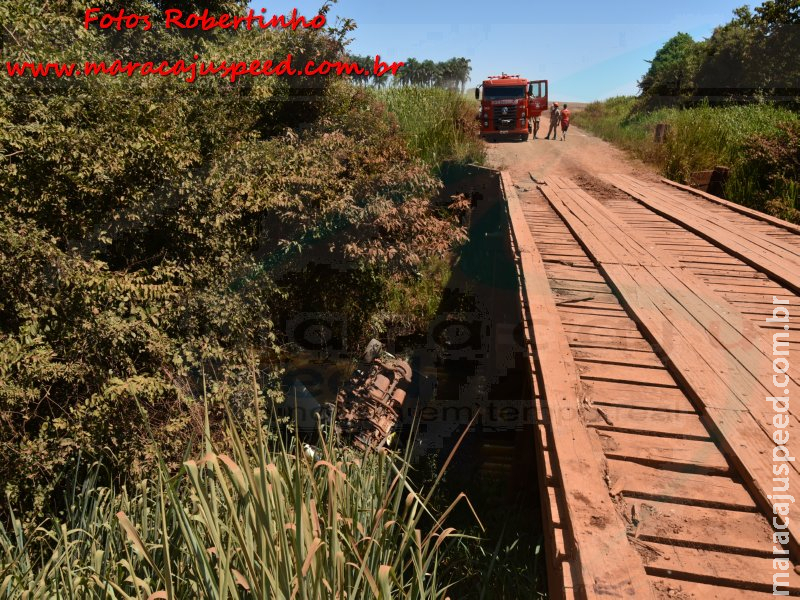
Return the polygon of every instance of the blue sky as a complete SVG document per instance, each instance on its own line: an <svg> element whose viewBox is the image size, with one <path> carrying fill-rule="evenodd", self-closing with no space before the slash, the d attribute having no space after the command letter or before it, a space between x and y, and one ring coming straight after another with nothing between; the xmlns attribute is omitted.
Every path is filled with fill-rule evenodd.
<svg viewBox="0 0 800 600"><path fill-rule="evenodd" d="M658 48L679 30L699 39L707 37L715 27L731 20L733 10L746 0L671 0L646 3L641 0L577 0L546 3L535 0L478 1L474 0L409 0L394 2L375 0L340 0L331 14L354 19L358 26L350 48L353 53L367 55L379 54L389 63L409 58L442 60L459 55L471 59L473 86L487 76L506 72L534 79L550 79L551 99L579 102L636 93L636 83L648 67L645 61L652 58ZM251 7L258 9L265 6L270 14L288 13L293 7L309 18L317 13L323 0L252 0Z"/></svg>

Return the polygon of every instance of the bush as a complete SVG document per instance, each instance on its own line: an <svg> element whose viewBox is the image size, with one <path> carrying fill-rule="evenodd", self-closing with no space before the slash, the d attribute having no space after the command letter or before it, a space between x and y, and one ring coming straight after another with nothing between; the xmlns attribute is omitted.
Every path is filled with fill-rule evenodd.
<svg viewBox="0 0 800 600"><path fill-rule="evenodd" d="M666 177L686 183L694 172L712 169L719 164L732 169L725 191L727 199L764 211L770 202L771 211L796 219L797 215L791 210L796 204L798 179L796 133L800 117L789 109L766 104L714 107L707 105L684 109L671 108L648 111L643 109L640 100L632 97L623 97L589 105L586 110L576 116L576 122L599 136L620 146L639 158L657 165ZM655 144L653 134L656 123L667 123L671 129L665 144Z"/></svg>
<svg viewBox="0 0 800 600"><path fill-rule="evenodd" d="M772 215L800 224L800 210L798 210L800 195L800 119L782 124L776 134L767 136L759 134L744 142L743 159L744 166L737 172L736 177L728 185L729 189L741 196L748 195L757 207L763 207Z"/></svg>
<svg viewBox="0 0 800 600"><path fill-rule="evenodd" d="M349 271L349 280L368 283L346 290L348 321L359 322L363 310L377 311L384 279L411 277L424 261L443 257L463 236L458 224L431 205L440 185L374 96L338 78L201 79L192 84L169 77L133 78L100 76L71 79L0 78L0 375L0 434L7 458L0 467L0 482L19 508L46 511L63 473L76 465L78 455L109 461L115 478L144 475L155 460L151 442L144 437L133 399L143 402L153 419L154 437L170 460L179 463L186 437L198 426L193 398L202 387L201 372L224 398L240 398L244 372L255 366L268 373L280 348L279 324L285 316L315 309L316 290L301 284L312 263ZM246 60L293 53L298 61L338 59L344 50L338 31L263 31L194 35L154 28L150 33L84 31L79 6L65 2L31 4L28 0L11 0L0 5L5 60L76 62L154 57ZM138 0L129 9L158 15L164 3ZM210 411L213 425L221 414L218 406Z"/></svg>

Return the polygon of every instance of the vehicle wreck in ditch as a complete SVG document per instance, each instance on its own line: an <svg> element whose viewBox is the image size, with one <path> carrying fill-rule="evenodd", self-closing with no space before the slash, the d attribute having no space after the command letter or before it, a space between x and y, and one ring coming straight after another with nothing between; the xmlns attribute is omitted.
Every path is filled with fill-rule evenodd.
<svg viewBox="0 0 800 600"><path fill-rule="evenodd" d="M333 421L333 432L340 442L360 449L382 447L393 443L397 431L402 427L407 398L412 381L412 370L409 363L383 351L381 342L372 340L352 373L339 389L334 402L322 403L320 398L310 391L298 377L287 388L287 404L282 413L295 420L296 431L304 437L316 435L317 428L328 429Z"/></svg>
<svg viewBox="0 0 800 600"><path fill-rule="evenodd" d="M337 434L344 441L362 449L369 447L381 447L385 445L391 445L397 431L402 425L403 409L412 380L412 370L409 363L384 352L378 340L372 340L368 346L362 361L337 395L335 417Z"/></svg>

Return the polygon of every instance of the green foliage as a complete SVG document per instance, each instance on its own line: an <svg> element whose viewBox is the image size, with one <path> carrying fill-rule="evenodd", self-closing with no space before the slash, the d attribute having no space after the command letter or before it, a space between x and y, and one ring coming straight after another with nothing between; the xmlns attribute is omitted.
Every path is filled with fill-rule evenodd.
<svg viewBox="0 0 800 600"><path fill-rule="evenodd" d="M439 561L459 544L473 543L445 524L446 517L463 499L463 495L438 512L429 504L441 475L425 490L418 488L407 455L370 451L359 453L341 449L328 440L315 453L268 438L260 427L255 435L243 437L232 412L227 411L228 454L207 440L204 454L185 461L174 476L162 463L155 478L117 489L101 486L94 469L83 484L73 482L63 515L51 515L33 530L14 517L10 529L0 525L0 596L10 599L33 597L96 598L322 598L346 595L353 598L390 597L442 598L455 574L441 571Z"/></svg>
<svg viewBox="0 0 800 600"><path fill-rule="evenodd" d="M453 91L441 89L410 86L381 91L377 96L386 106L389 112L396 116L401 129L412 150L429 165L437 167L445 161L452 161L481 164L484 159L484 148L477 135L478 130L474 104L464 96Z"/></svg>
<svg viewBox="0 0 800 600"><path fill-rule="evenodd" d="M443 557L443 569L459 573L461 577L451 588L450 597L468 600L500 600L508 598L523 598L538 599L545 598L547 570L543 534L537 509L538 490L535 484L524 490L517 490L513 499L509 497L508 484L502 478L492 479L485 476L475 477L465 473L461 475L454 469L445 473L439 493L443 505L454 492L448 490L464 490L482 522L476 524L473 515L462 506L453 513L450 524L461 532L481 539L481 544L462 544L458 552L452 552Z"/></svg>
<svg viewBox="0 0 800 600"><path fill-rule="evenodd" d="M746 168L742 169L730 183L728 187L735 193L741 190L749 193L755 206L764 206L770 214L795 222L800 224L800 119L783 123L775 134L760 133L744 142L743 151Z"/></svg>
<svg viewBox="0 0 800 600"><path fill-rule="evenodd" d="M472 70L470 59L462 57L454 58L440 62L428 60L419 61L415 58L408 58L398 74L397 83L404 86L431 87L440 87L448 89L459 90L463 93Z"/></svg>
<svg viewBox="0 0 800 600"><path fill-rule="evenodd" d="M366 74L353 77L354 81L364 86L370 84L378 88L382 88L390 84L397 86L436 87L458 91L463 93L471 72L471 60L463 57L455 57L445 61L435 62L431 60L420 61L415 58L407 58L394 77L385 76L381 77ZM367 56L351 55L347 60L358 63L366 73L372 73L376 56Z"/></svg>
<svg viewBox="0 0 800 600"><path fill-rule="evenodd" d="M414 277L398 277L391 279L386 287L386 300L384 304L387 322L392 322L396 336L423 331L436 317L442 298L442 294L452 274L451 265L444 259L434 259L423 265Z"/></svg>
<svg viewBox="0 0 800 600"><path fill-rule="evenodd" d="M204 373L220 397L236 402L252 356L275 357L281 341L275 326L287 314L313 309L313 290L290 286L312 262L352 270L352 280L373 282L372 287L347 291L351 307L374 307L373 297L381 282L373 276L408 277L425 261L443 256L463 235L454 221L431 206L439 184L382 105L372 95L337 78L243 78L235 82L205 77L192 84L175 78L98 76L69 79L0 77L0 365L0 441L8 459L0 466L4 489L23 509L45 510L60 479L82 455L109 461L116 476L141 475L154 462L153 444L145 437L134 399L144 404L154 423L154 438L172 462L178 462L188 440L199 431L195 397ZM191 36L157 27L145 33L84 31L81 21L87 3L10 1L0 4L5 60L84 62L154 58L246 61L293 54L298 61L338 59L343 55L342 31L259 31ZM124 5L127 11L157 13L163 5L139 0ZM220 420L219 406L211 411L212 424ZM267 374L275 367L267 362L258 366Z"/></svg>
<svg viewBox="0 0 800 600"><path fill-rule="evenodd" d="M576 124L587 128L600 137L612 141L628 150L636 152L638 156L646 159L657 160L653 153L656 149L651 142L652 130L663 111L655 111L647 112L640 109L641 102L638 98L631 96L619 96L600 102L594 102L587 105L583 111L576 112L573 119Z"/></svg>
<svg viewBox="0 0 800 600"><path fill-rule="evenodd" d="M148 270L113 271L102 261L81 258L77 252L60 250L54 240L30 222L4 216L0 221L0 274L3 292L0 300L0 435L7 458L0 467L5 493L41 510L64 472L72 468L81 452L121 462L129 472L138 473L152 457L152 449L142 441L142 426L133 398L145 403L157 427L157 440L179 457L188 436L196 432L196 413L187 393L197 386L196 367L211 362L219 366L217 386L233 395L239 384L239 372L248 363L245 348L273 343L274 336L263 294L271 285L264 276L252 278L234 295L228 289L237 273L218 261L181 265L167 260Z"/></svg>
<svg viewBox="0 0 800 600"><path fill-rule="evenodd" d="M796 103L800 81L800 7L796 0L769 0L754 9L744 6L734 11L734 19L725 25L716 28L711 36L702 42L694 43L687 34L679 34L671 39L658 51L649 71L639 85L650 107L674 102L695 104L706 99L712 103L745 102L761 97L784 103Z"/></svg>
<svg viewBox="0 0 800 600"><path fill-rule="evenodd" d="M643 94L667 100L684 95L690 89L697 67L697 45L689 34L679 33L664 44L656 53L648 71L638 85Z"/></svg>
<svg viewBox="0 0 800 600"><path fill-rule="evenodd" d="M598 135L624 148L640 158L658 165L665 176L681 182L687 182L693 172L711 169L718 165L729 166L731 170L726 190L726 197L736 202L786 218L797 220L797 214L791 210L796 204L798 179L797 132L800 115L788 109L766 104L718 107L704 105L688 109L673 108L648 111L641 110L641 101L631 97L623 97L589 105L575 120ZM655 123L667 123L671 129L665 144L656 144L653 139Z"/></svg>

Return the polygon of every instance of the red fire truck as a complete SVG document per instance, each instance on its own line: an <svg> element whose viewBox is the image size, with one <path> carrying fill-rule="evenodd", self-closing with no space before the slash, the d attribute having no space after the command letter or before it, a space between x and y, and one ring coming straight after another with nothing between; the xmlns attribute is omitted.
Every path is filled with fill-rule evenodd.
<svg viewBox="0 0 800 600"><path fill-rule="evenodd" d="M530 133L537 134L541 115L548 107L548 80L530 81L517 75L504 75L488 77L475 91L476 99L481 101L481 107L478 115L481 136L485 137L500 136L516 136L523 141L527 140Z"/></svg>

